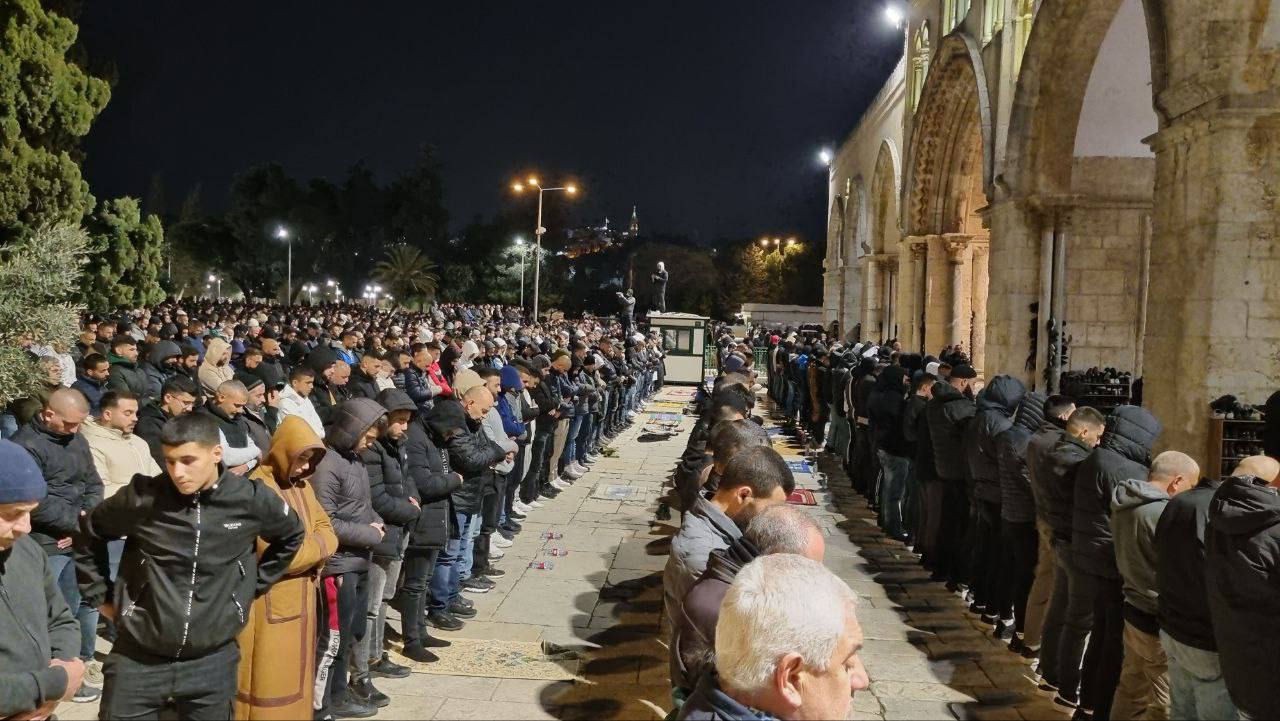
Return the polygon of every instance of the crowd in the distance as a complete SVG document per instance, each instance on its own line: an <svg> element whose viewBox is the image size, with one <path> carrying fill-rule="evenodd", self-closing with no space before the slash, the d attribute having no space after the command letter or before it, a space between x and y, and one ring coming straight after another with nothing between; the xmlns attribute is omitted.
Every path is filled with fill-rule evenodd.
<svg viewBox="0 0 1280 721"><path fill-rule="evenodd" d="M0 586L6 595L0 622L0 717L47 718L61 701L101 700L100 718L153 718L164 708L182 718L282 719L371 716L390 701L372 681L411 673L387 655L387 607L398 610L404 657L420 664L437 660L431 649L449 645L427 629L459 630L476 612L468 595L486 593L504 573L500 561L527 516L585 474L665 377L659 339L635 332L631 318L531 321L517 308L439 305L420 313L352 305L285 307L249 303L171 302L86 321L74 348L26 346L47 374L43 389L5 408L0 453ZM93 661L100 635L113 643L104 663Z"/></svg>
<svg viewBox="0 0 1280 721"><path fill-rule="evenodd" d="M1079 719L1219 719L1280 717L1276 655L1280 642L1280 408L1280 392L1267 403L1266 454L1240 459L1230 477L1220 479L1217 468L1202 471L1191 455L1171 449L1152 456L1162 430L1161 422L1140 405L1122 405L1105 414L1065 396L1029 391L1018 378L999 374L983 384L960 347L949 347L938 357L903 352L897 342L844 344L821 333L760 333L753 339L766 355L769 392L799 436L838 458L886 531L918 554L921 565L969 604L969 611L1015 652L1036 663L1040 692Z"/></svg>

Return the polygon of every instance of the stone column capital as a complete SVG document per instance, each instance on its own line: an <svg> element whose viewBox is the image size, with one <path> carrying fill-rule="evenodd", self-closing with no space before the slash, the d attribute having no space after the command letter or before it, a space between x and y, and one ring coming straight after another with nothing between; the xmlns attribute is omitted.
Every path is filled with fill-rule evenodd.
<svg viewBox="0 0 1280 721"><path fill-rule="evenodd" d="M972 240L972 236L961 234L947 234L941 237L944 250L949 254L949 262L957 264L963 263L964 260L963 255L965 250L970 244Z"/></svg>

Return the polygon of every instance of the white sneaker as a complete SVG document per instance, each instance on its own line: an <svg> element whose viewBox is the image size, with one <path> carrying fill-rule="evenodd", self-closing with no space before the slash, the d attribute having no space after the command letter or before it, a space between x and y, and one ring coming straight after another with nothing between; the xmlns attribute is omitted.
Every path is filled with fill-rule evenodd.
<svg viewBox="0 0 1280 721"><path fill-rule="evenodd" d="M495 547L491 547L489 552L489 556L490 560L498 560L504 557L505 553L499 548Z"/></svg>
<svg viewBox="0 0 1280 721"><path fill-rule="evenodd" d="M528 504L531 508L540 508L544 507L544 504L537 500L535 500Z"/></svg>
<svg viewBox="0 0 1280 721"><path fill-rule="evenodd" d="M531 506L521 501L518 500L513 502L512 507L519 515L527 515L532 510Z"/></svg>
<svg viewBox="0 0 1280 721"><path fill-rule="evenodd" d="M591 465L598 461L601 457L597 454L588 454L585 459L585 463L588 465Z"/></svg>
<svg viewBox="0 0 1280 721"><path fill-rule="evenodd" d="M638 414L634 411L629 411L625 414L628 420L633 420L637 415Z"/></svg>
<svg viewBox="0 0 1280 721"><path fill-rule="evenodd" d="M97 687L102 687L104 680L102 670L102 662L96 660L92 660L85 665L85 669L83 677L85 683Z"/></svg>
<svg viewBox="0 0 1280 721"><path fill-rule="evenodd" d="M575 465L580 474L584 475L590 471L590 468L582 463L575 462Z"/></svg>
<svg viewBox="0 0 1280 721"><path fill-rule="evenodd" d="M491 544L499 548L509 548L515 543L499 534L495 534L491 539Z"/></svg>
<svg viewBox="0 0 1280 721"><path fill-rule="evenodd" d="M570 464L565 467L562 476L572 480L576 480L582 476L583 472L577 470L574 464Z"/></svg>
<svg viewBox="0 0 1280 721"><path fill-rule="evenodd" d="M558 478L552 481L550 485L555 488L562 491L570 487L571 485Z"/></svg>

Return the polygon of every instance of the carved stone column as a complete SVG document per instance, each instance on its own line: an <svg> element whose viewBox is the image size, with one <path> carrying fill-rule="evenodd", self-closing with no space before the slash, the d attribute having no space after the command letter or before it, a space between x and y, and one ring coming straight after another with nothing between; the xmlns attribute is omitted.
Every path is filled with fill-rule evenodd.
<svg viewBox="0 0 1280 721"><path fill-rule="evenodd" d="M971 236L956 234L943 235L944 248L948 255L951 271L950 296L950 313L947 336L950 344L962 343L968 349L970 324L969 313L972 297L969 286L965 281L969 271L968 264L972 253L970 246Z"/></svg>
<svg viewBox="0 0 1280 721"><path fill-rule="evenodd" d="M972 322L970 352L973 367L982 375L985 365L986 327L987 323L987 296L988 292L990 248L986 242L975 242L972 246L971 264L972 268L972 289L971 296Z"/></svg>
<svg viewBox="0 0 1280 721"><path fill-rule="evenodd" d="M913 286L911 290L911 315L908 321L910 344L905 346L914 349L924 349L924 319L927 277L927 240L911 243L909 252L912 259L913 281Z"/></svg>

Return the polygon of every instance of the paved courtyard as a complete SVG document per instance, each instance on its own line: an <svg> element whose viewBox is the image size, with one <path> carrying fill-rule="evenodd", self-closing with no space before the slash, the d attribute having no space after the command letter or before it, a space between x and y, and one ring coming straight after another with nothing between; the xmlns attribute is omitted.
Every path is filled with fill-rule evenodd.
<svg viewBox="0 0 1280 721"><path fill-rule="evenodd" d="M539 643L543 651L576 655L577 680L554 681L513 678L499 669L492 676L421 674L398 680L378 679L376 685L393 699L377 718L426 719L659 719L670 708L661 575L679 516L665 523L654 520L659 496L683 448L693 419L683 418L680 433L668 438L641 437L644 415L614 443L618 455L600 460L588 475L526 519L525 529L498 565L508 572L489 594L472 596L479 614L457 633L437 632L441 637ZM862 498L852 491L839 468L823 458L820 474L798 474L799 485L813 490L819 505L808 507L827 532L827 565L855 589L862 600L858 613L867 641L863 654L873 685L854 699L852 719L1061 719L1067 717L1034 692L1029 664L1007 650L940 584L931 582L902 544L884 539ZM65 705L58 710L62 719L95 718L97 704ZM534 560L554 563L551 569L529 568ZM548 557L548 548L568 550L568 556ZM564 534L561 539L541 539L545 532ZM798 458L800 452L779 447L786 456ZM676 400L668 390L656 400Z"/></svg>

